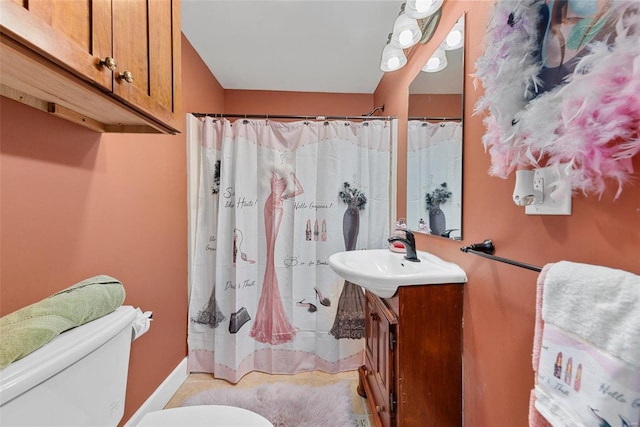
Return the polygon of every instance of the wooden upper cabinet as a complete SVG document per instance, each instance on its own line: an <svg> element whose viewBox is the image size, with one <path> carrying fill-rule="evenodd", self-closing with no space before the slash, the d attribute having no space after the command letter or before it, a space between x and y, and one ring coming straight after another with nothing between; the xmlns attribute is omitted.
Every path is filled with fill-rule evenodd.
<svg viewBox="0 0 640 427"><path fill-rule="evenodd" d="M118 97L139 107L162 120L170 120L173 115L173 63L172 22L172 1L137 1L113 0L112 8L113 16L113 55L118 63L113 91ZM128 72L133 81L129 82L124 74Z"/></svg>
<svg viewBox="0 0 640 427"><path fill-rule="evenodd" d="M112 51L111 14L111 1L68 0L60 1L39 0L6 2L2 0L2 33L54 62L64 68L110 91L112 90L112 73L105 67L100 66L100 59L110 56Z"/></svg>
<svg viewBox="0 0 640 427"><path fill-rule="evenodd" d="M0 59L2 66L2 94L100 131L123 132L151 132L176 133L180 102L180 37L179 0L9 0L0 0L0 17L2 36Z"/></svg>

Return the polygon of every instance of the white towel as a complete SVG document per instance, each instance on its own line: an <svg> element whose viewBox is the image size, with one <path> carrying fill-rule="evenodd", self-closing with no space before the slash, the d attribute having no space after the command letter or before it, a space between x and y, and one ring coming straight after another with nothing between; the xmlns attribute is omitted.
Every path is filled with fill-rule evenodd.
<svg viewBox="0 0 640 427"><path fill-rule="evenodd" d="M610 353L636 368L640 369L640 276L621 270L599 266L562 261L556 263L549 270L546 277L542 315L544 321L572 333Z"/></svg>
<svg viewBox="0 0 640 427"><path fill-rule="evenodd" d="M640 276L624 271L603 267L562 261L549 266L543 279L541 312L542 318L542 338L536 372L535 399L535 409L555 427L592 426L596 427L609 426L618 427L637 426L640 421ZM534 368L537 355L534 346Z"/></svg>

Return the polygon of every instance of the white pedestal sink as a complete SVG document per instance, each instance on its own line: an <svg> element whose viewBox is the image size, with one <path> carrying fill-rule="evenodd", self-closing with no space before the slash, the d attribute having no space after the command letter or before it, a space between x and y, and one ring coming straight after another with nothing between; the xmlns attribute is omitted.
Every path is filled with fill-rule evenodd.
<svg viewBox="0 0 640 427"><path fill-rule="evenodd" d="M416 251L420 262L411 262L404 258L404 254L391 252L387 249L345 251L331 255L328 260L330 267L341 277L370 291L382 298L390 298L395 294L399 286L453 283L465 283L467 279L466 274L457 264L445 261L430 253L422 251Z"/></svg>

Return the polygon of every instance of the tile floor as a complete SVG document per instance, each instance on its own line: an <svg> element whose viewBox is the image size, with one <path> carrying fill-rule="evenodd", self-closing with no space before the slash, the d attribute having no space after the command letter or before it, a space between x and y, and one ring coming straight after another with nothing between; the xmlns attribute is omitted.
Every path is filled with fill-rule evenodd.
<svg viewBox="0 0 640 427"><path fill-rule="evenodd" d="M351 371L333 374L316 371L291 375L272 375L259 372L252 372L243 377L238 384L234 385L224 380L216 379L210 374L190 374L164 408L179 407L186 398L199 392L212 388L225 387L250 388L266 382L269 383L282 381L304 385L323 385L348 380L351 385L352 402L354 414L354 427L368 427L374 425L366 399L358 395L356 390L358 383L358 371Z"/></svg>

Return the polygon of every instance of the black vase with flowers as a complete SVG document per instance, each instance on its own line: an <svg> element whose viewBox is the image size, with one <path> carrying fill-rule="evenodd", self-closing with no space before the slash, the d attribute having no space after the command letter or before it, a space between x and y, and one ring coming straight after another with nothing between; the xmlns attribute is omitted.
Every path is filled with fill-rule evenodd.
<svg viewBox="0 0 640 427"><path fill-rule="evenodd" d="M445 182L431 192L425 195L426 208L429 213L429 225L431 230L430 234L440 236L446 231L446 218L444 213L440 207L440 205L446 202L451 197L452 193L448 190L446 182Z"/></svg>

